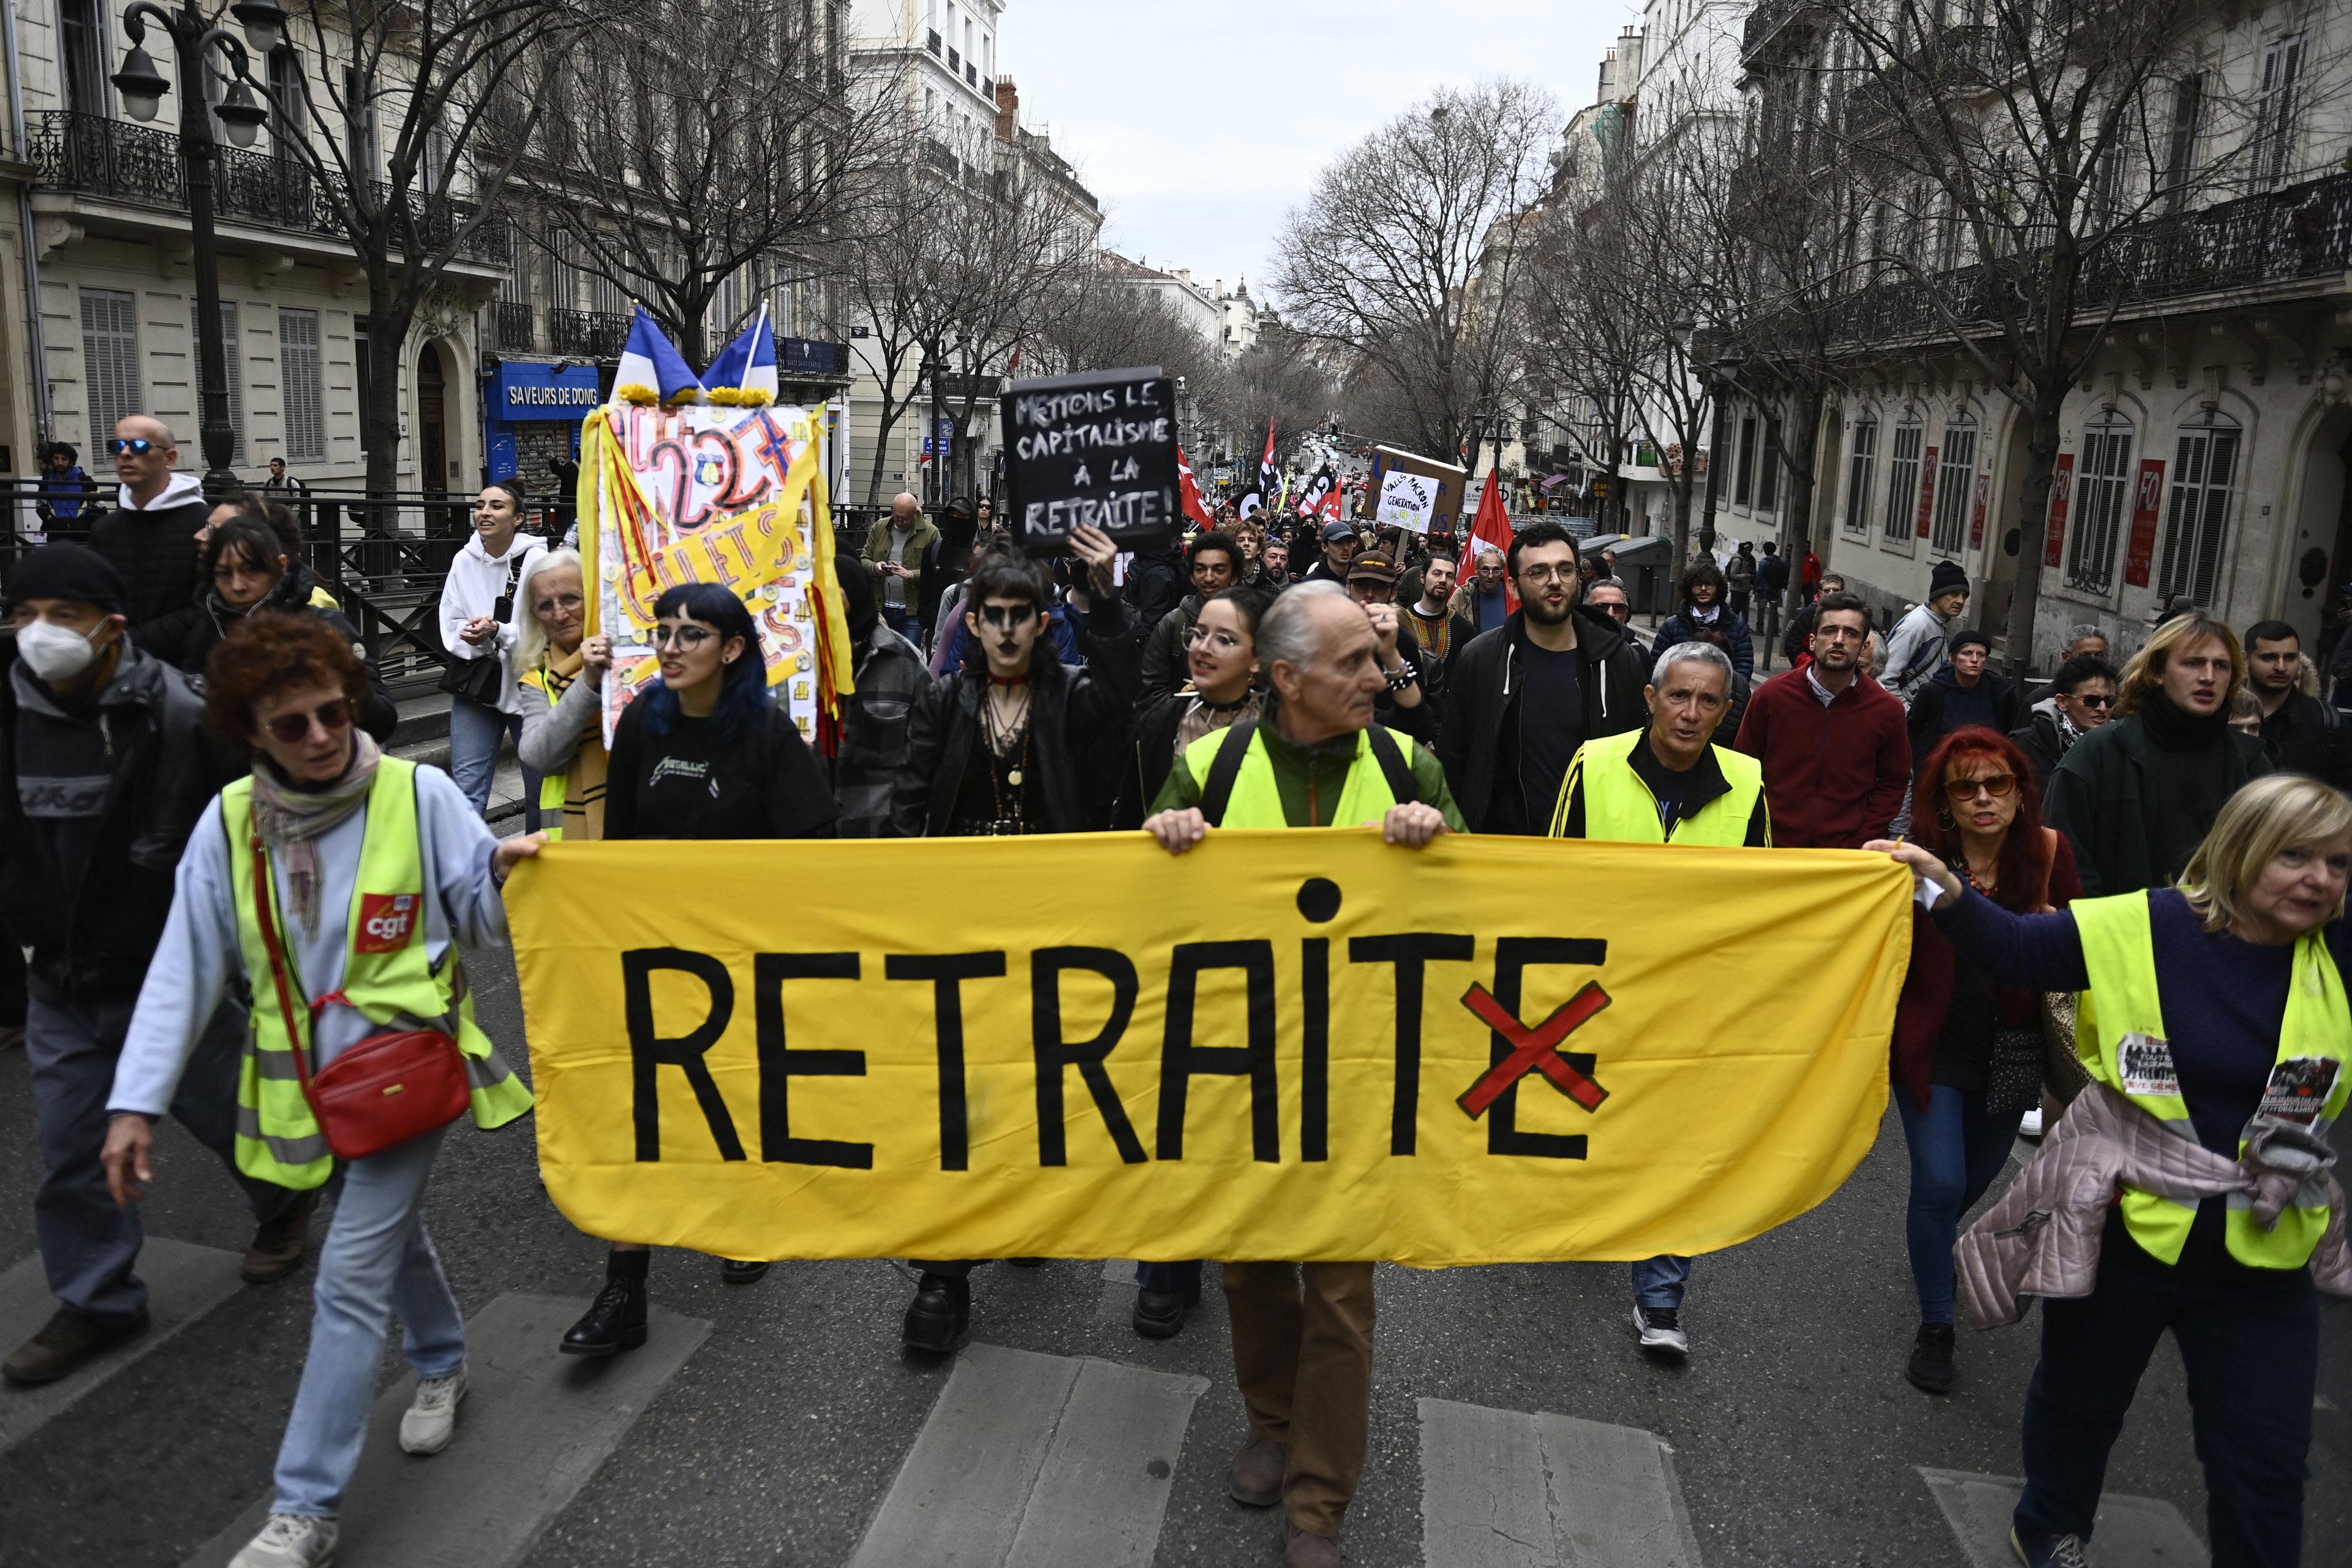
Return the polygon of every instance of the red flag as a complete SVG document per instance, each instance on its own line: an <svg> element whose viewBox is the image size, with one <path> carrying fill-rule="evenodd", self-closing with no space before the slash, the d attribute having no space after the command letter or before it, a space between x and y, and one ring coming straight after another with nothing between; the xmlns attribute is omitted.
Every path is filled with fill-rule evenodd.
<svg viewBox="0 0 2352 1568"><path fill-rule="evenodd" d="M1204 529L1212 529L1214 525L1188 459L1180 446L1178 449L1181 509L1184 514Z"/></svg>
<svg viewBox="0 0 2352 1568"><path fill-rule="evenodd" d="M1475 563L1475 548L1479 545L1490 545L1507 559L1514 535L1497 485L1496 473L1491 468L1486 479L1471 532L1474 552L1472 566ZM1507 611L1517 612L1519 602L1515 584L1507 574L1505 581Z"/></svg>
<svg viewBox="0 0 2352 1568"><path fill-rule="evenodd" d="M1325 523L1342 521L1342 501L1343 487L1336 483L1323 499L1318 510Z"/></svg>

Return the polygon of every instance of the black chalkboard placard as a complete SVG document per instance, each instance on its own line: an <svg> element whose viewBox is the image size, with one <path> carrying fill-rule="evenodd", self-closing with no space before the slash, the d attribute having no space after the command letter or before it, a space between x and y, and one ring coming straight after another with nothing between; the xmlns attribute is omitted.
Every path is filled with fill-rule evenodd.
<svg viewBox="0 0 2352 1568"><path fill-rule="evenodd" d="M1173 384L1157 365L1012 382L1001 399L1006 489L1013 538L1032 555L1062 554L1075 528L1091 523L1126 547L1163 547L1182 526Z"/></svg>

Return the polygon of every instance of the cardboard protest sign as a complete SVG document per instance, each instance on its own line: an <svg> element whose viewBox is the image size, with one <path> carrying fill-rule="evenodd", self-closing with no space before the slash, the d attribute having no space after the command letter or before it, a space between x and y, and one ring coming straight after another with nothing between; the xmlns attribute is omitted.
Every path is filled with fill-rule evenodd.
<svg viewBox="0 0 2352 1568"><path fill-rule="evenodd" d="M693 405L661 407L616 403L594 411L583 425L580 494L583 552L592 570L591 629L613 637L614 663L602 687L604 733L607 745L626 703L659 675L650 642L654 605L666 587L688 582L715 582L736 592L754 616L772 692L808 740L815 741L850 682L851 658L834 563L834 533L826 503L820 441L825 413L788 406Z"/></svg>
<svg viewBox="0 0 2352 1568"><path fill-rule="evenodd" d="M1423 1266L1706 1253L1741 1242L1822 1202L1871 1147L1886 1103L1890 1026L1910 944L1910 876L1882 856L1449 837L1419 852L1385 846L1377 828L1213 833L1199 849L1172 858L1140 833L988 839L553 845L519 868L507 891L534 1067L541 1163L554 1202L590 1235L743 1257L1389 1258ZM989 889L985 921L966 900L875 900L870 889L919 884ZM1737 1019L1694 998L1739 996Z"/></svg>
<svg viewBox="0 0 2352 1568"><path fill-rule="evenodd" d="M1005 487L1013 537L1026 552L1040 555L1064 553L1074 529L1091 524L1129 548L1162 547L1182 524L1173 384L1155 366L1013 382L1002 397Z"/></svg>
<svg viewBox="0 0 2352 1568"><path fill-rule="evenodd" d="M1432 495L1427 513L1415 531L1454 532L1465 502L1468 474L1465 468L1387 447L1374 447L1367 481L1370 500L1376 508L1387 504L1391 479L1398 474L1414 476L1426 482ZM1412 523L1381 515L1377 520L1412 527ZM1418 495L1421 487L1413 487L1412 493Z"/></svg>

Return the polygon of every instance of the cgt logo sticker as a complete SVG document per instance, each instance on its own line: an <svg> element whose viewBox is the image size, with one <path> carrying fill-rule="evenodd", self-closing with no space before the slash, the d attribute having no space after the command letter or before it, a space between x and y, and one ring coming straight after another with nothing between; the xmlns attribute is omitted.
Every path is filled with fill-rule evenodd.
<svg viewBox="0 0 2352 1568"><path fill-rule="evenodd" d="M358 929L352 951L359 953L382 953L394 952L406 945L415 934L422 895L414 893L372 894L362 894Z"/></svg>

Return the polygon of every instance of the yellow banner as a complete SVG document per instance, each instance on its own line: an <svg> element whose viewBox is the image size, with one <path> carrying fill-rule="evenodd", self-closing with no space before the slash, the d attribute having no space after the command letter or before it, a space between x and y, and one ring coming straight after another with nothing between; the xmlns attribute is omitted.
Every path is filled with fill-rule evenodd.
<svg viewBox="0 0 2352 1568"><path fill-rule="evenodd" d="M1849 852L1665 847L1452 836L1418 853L1384 846L1375 831L1223 832L1173 859L1139 834L862 842L554 844L520 868L507 889L532 1054L541 1166L558 1207L590 1234L743 1258L1000 1257L1391 1259L1423 1267L1705 1253L1734 1245L1810 1209L1834 1191L1871 1145L1886 1103L1889 1032L1910 942L1910 877L1885 858Z"/></svg>

